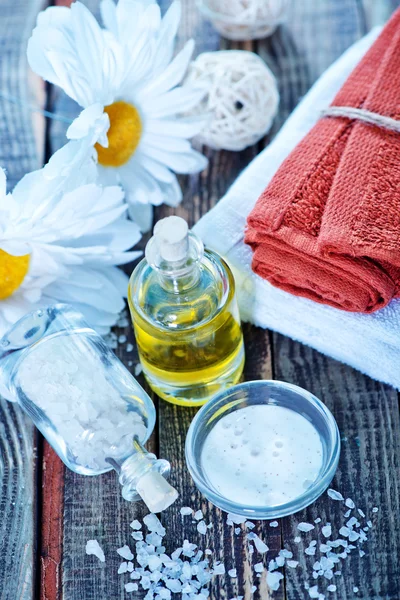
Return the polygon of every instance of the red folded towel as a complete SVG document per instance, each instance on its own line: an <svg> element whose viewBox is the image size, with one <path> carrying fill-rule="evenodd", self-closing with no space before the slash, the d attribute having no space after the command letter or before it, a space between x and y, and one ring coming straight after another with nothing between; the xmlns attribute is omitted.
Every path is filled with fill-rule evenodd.
<svg viewBox="0 0 400 600"><path fill-rule="evenodd" d="M294 294L349 311L370 313L384 306L393 298L400 295L400 134L377 126L342 117L323 117L283 163L249 216L245 240L254 250L252 267L255 272L276 286ZM375 43L350 76L335 98L333 105L361 108L400 120L400 8L388 23Z"/></svg>

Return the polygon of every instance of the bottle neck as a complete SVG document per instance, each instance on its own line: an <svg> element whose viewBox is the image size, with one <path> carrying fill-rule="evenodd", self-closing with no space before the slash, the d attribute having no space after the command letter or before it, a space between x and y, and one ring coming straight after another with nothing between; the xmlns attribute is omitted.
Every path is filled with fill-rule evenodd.
<svg viewBox="0 0 400 600"><path fill-rule="evenodd" d="M167 292L177 294L183 293L197 285L200 278L204 247L200 239L192 233L188 233L186 237L181 243L184 243L184 248L176 248L176 244L167 245L161 243L156 234L149 241L146 247L146 258L148 263L157 273L160 284Z"/></svg>
<svg viewBox="0 0 400 600"><path fill-rule="evenodd" d="M135 501L142 499L145 503L151 512L160 512L168 507L177 499L178 495L175 489L169 484L165 478L169 476L170 466L169 462L163 459L159 459L153 454L147 451L136 437L133 443L134 449L133 453L127 458L123 460L116 460L112 458L107 459L119 476L119 482L122 486L122 495L126 501Z"/></svg>
<svg viewBox="0 0 400 600"><path fill-rule="evenodd" d="M197 262L189 265L183 270L177 270L176 273L166 273L161 270L157 271L160 284L163 289L169 293L178 294L183 293L196 286L200 279L200 266Z"/></svg>

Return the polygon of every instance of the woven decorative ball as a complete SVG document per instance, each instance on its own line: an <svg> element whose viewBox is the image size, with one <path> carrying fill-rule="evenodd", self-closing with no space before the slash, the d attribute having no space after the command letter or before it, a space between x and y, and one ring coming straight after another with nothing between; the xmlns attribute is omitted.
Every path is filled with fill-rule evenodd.
<svg viewBox="0 0 400 600"><path fill-rule="evenodd" d="M262 38L272 34L275 30L277 26L285 20L291 0L197 0L198 7L205 17L209 19L217 30L226 38L234 40L249 40Z"/></svg>
<svg viewBox="0 0 400 600"><path fill-rule="evenodd" d="M259 141L270 129L279 104L279 95L275 79L271 71L260 57L251 52L238 50L227 50L200 54L190 67L186 82L197 87L203 87L208 91L202 101L191 114L209 113L210 117L206 125L196 139L212 148L239 151Z"/></svg>

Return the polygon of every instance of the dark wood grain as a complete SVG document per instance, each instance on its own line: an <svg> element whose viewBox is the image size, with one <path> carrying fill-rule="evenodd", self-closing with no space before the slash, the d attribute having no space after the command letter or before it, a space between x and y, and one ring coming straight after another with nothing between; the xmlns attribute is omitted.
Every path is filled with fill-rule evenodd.
<svg viewBox="0 0 400 600"><path fill-rule="evenodd" d="M37 471L36 448L37 436L32 425L18 406L0 399L0 599L5 600L30 600L34 598L36 570L35 566L36 522L36 487ZM1 3L0 34L0 90L25 102L36 101L35 93L27 76L28 72L25 56L26 44L41 4L39 0L5 0ZM23 175L39 166L38 150L34 133L36 125L39 136L39 147L44 146L40 120L33 120L31 111L25 106L0 98L0 165L7 170L8 190L12 188Z"/></svg>
<svg viewBox="0 0 400 600"><path fill-rule="evenodd" d="M274 336L271 348L266 331L246 326L246 379L271 378L271 353L273 357L273 374L275 378L292 381L316 393L336 412L341 431L348 431L350 441L343 451L336 484L348 495L357 499L356 491L370 490L360 494L360 507L365 509L382 502L385 506L371 540L372 551L362 561L358 555L348 559L338 586L338 598L354 598L353 586L360 588L357 596L368 600L399 597L399 531L393 517L388 520L388 511L398 515L398 486L390 485L387 473L398 474L398 451L399 439L397 394L351 370L290 340ZM280 111L271 134L276 132L301 98L320 74L349 46L366 32L379 18L386 18L393 7L387 5L378 13L370 4L367 13L359 2L348 0L340 2L333 1L293 3L291 16L286 26L280 28L271 38L251 44L231 44L225 40L222 47L239 47L256 50L277 76L281 97ZM253 582L258 586L256 597L267 598L271 595L266 586L255 581L246 544L241 536L236 537L225 523L225 517L200 496L187 472L184 457L184 440L195 411L171 406L161 402L159 410L159 430L160 452L171 460L173 467L172 478L181 495L181 504L202 508L214 525L206 543L219 559L224 561L227 568L238 567L238 580L228 578L212 584L211 598L230 598L241 594L248 600ZM230 162L230 153L209 153L210 165L205 177L207 182L207 200L196 195L185 199L178 212L192 223L214 203L223 187L227 189L236 165L221 170L221 155ZM290 519L282 519L278 529L272 529L266 524L259 523L257 530L270 548L269 558L294 539L297 522L318 517L339 522L340 515L334 513L325 495L309 510ZM303 582L313 584L310 556L307 567L303 556L299 569L289 569L279 591L272 597L296 600L309 597ZM163 515L164 523L171 532L169 541L172 546L191 533L190 539L196 542L196 533L180 517L177 505ZM367 471L373 457L378 464L376 478L372 479ZM373 406L387 415L383 421L374 413ZM326 388L332 390L331 381L336 381L335 396L330 395ZM197 543L204 547L204 539L197 535ZM246 164L246 152L237 158ZM379 423L379 434L370 426ZM295 379L289 367L297 367ZM362 435L363 442L358 445L357 435ZM366 441L370 433L376 442Z"/></svg>
<svg viewBox="0 0 400 600"><path fill-rule="evenodd" d="M400 526L397 516L400 510L399 468L400 464L400 428L397 392L362 375L358 372L311 349L274 333L274 377L305 387L325 402L336 418L342 438L341 460L332 486L354 501L375 523L364 549L367 553L362 559L356 551L342 564L343 577L336 578L339 599L354 599L353 586L358 587L360 591L356 597L371 600L382 598L397 600L400 596ZM335 527L339 523L343 524L343 504L330 501L325 494L308 509L282 521L283 541L292 546L297 524L302 521L312 522L319 516L325 524L328 520ZM287 599L296 600L304 591L305 571L312 575L311 565L318 557L307 557L301 553L301 569L288 569L286 575ZM371 511L374 506L379 507L379 512L374 516ZM308 582L313 585L313 579L309 577Z"/></svg>
<svg viewBox="0 0 400 600"><path fill-rule="evenodd" d="M367 600L399 600L399 528L396 518L399 512L399 415L396 393L348 368L288 339L245 324L244 330L247 356L244 376L247 380L277 378L302 385L324 400L336 416L345 441L335 485L365 509L376 505L381 507L364 559L352 555L346 562L335 599L348 600L358 597ZM253 43L235 44L220 39L211 25L203 20L195 7L195 0L184 0L183 19L178 46L191 36L197 40L196 52L234 47L257 51L272 69L278 80L281 96L281 107L269 139L275 134L293 108L319 75L350 45L376 23L385 19L398 3L391 0L376 3L372 0L309 0L293 3L290 18L271 38ZM115 474L108 474L94 478L83 477L66 470L64 493L55 503L55 509L63 510L62 537L54 546L54 536L43 536L41 552L44 557L59 552L55 567L45 580L49 584L62 577L62 600L124 598L123 581L116 573L120 561L115 549L129 540L129 521L144 514L143 506L122 501ZM271 595L263 577L260 581L254 575L251 563L260 561L260 556L250 556L242 534L235 536L223 513L207 502L196 489L187 471L184 456L185 436L196 410L177 407L160 401L158 408L158 426L149 446L172 463L172 482L180 492L180 500L161 516L168 530L166 541L169 552L186 538L212 550L215 557L225 562L226 568L238 568L238 579L216 578L211 587L211 600L228 599L241 595L250 600L253 582L258 588L254 598L300 600L308 598L303 582L308 579L304 558L298 569L287 572L280 590ZM210 162L208 170L198 175L181 178L184 194L182 205L174 210L163 206L156 211L156 219L174 213L184 217L192 224L218 201L239 173L269 140L241 153L217 152L204 148ZM332 506L325 496L304 512L281 521L276 530L259 521L256 530L271 548L264 563L284 545L291 545L297 522L317 517L339 522L339 506ZM178 510L183 504L201 508L213 526L206 537L200 536L190 519L182 520ZM85 542L96 537L106 551L107 563L102 566L96 558L85 556ZM53 91L55 109L64 114L76 115L78 108L62 94ZM50 130L54 150L64 142L64 127L55 121ZM117 352L131 370L137 362L137 351L127 354L123 345ZM95 11L98 7L97 0L89 0L85 3ZM132 339L132 331L129 327L118 331ZM57 596L50 591L45 600L56 600ZM161 0L163 11L170 4L169 0ZM356 596L352 591L355 584L361 590Z"/></svg>

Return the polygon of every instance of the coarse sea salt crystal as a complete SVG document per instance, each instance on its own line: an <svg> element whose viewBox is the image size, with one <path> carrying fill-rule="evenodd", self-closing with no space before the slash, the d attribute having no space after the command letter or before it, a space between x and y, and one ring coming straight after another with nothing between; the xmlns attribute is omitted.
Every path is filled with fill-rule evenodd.
<svg viewBox="0 0 400 600"><path fill-rule="evenodd" d="M305 549L305 553L308 555L313 556L316 554L316 547L309 547Z"/></svg>
<svg viewBox="0 0 400 600"><path fill-rule="evenodd" d="M309 596L310 598L317 599L319 598L319 593L318 586L313 586L308 589Z"/></svg>
<svg viewBox="0 0 400 600"><path fill-rule="evenodd" d="M124 546L118 549L117 548L117 553L123 558L129 561L133 559L135 557L134 556L130 549L127 545L124 545Z"/></svg>
<svg viewBox="0 0 400 600"><path fill-rule="evenodd" d="M315 519L314 522L316 524L320 523L321 522L321 518L319 517Z"/></svg>
<svg viewBox="0 0 400 600"><path fill-rule="evenodd" d="M358 528L359 524L356 518L355 517L351 517L347 522L346 525L348 528L352 528L355 524Z"/></svg>
<svg viewBox="0 0 400 600"><path fill-rule="evenodd" d="M197 510L194 514L194 518L197 522L198 521L203 519L203 514L201 510Z"/></svg>
<svg viewBox="0 0 400 600"><path fill-rule="evenodd" d="M88 540L86 544L86 554L91 555L95 555L101 562L105 562L105 557L104 553L97 540Z"/></svg>
<svg viewBox="0 0 400 600"><path fill-rule="evenodd" d="M372 510L373 513L377 513L379 509L377 508L379 507L373 507Z"/></svg>
<svg viewBox="0 0 400 600"><path fill-rule="evenodd" d="M349 498L348 497L345 501L345 504L348 508L353 509L355 508L355 504L353 500Z"/></svg>
<svg viewBox="0 0 400 600"><path fill-rule="evenodd" d="M276 572L267 572L267 576L266 578L267 584L272 591L276 591L278 590L280 586L280 582L283 578L283 574L279 572L275 571Z"/></svg>
<svg viewBox="0 0 400 600"><path fill-rule="evenodd" d="M241 529L238 527L234 529L234 531L235 535L239 535L241 533Z"/></svg>
<svg viewBox="0 0 400 600"><path fill-rule="evenodd" d="M154 555L150 555L148 561L148 566L151 571L155 571L159 569L160 568L162 564L162 560L158 556Z"/></svg>
<svg viewBox="0 0 400 600"><path fill-rule="evenodd" d="M126 591L129 592L138 591L138 584L131 582L127 583L126 582L125 587L124 585Z"/></svg>
<svg viewBox="0 0 400 600"><path fill-rule="evenodd" d="M358 512L362 518L365 518L366 515L365 514L362 510L358 508L358 510L357 508Z"/></svg>
<svg viewBox="0 0 400 600"><path fill-rule="evenodd" d="M344 498L341 493L333 489L328 489L327 493L330 498L337 501L343 501L344 499Z"/></svg>
<svg viewBox="0 0 400 600"><path fill-rule="evenodd" d="M148 545L152 545L156 547L161 546L162 541L162 537L158 534L154 532L150 533L151 534L146 535L146 542Z"/></svg>
<svg viewBox="0 0 400 600"><path fill-rule="evenodd" d="M287 560L286 563L290 568L296 568L298 566L299 562L295 560Z"/></svg>
<svg viewBox="0 0 400 600"><path fill-rule="evenodd" d="M263 563L260 562L254 565L254 570L256 573L260 573L263 572L264 568Z"/></svg>
<svg viewBox="0 0 400 600"><path fill-rule="evenodd" d="M322 527L321 531L325 538L329 538L331 536L332 530L331 526L330 524L326 524L326 525Z"/></svg>
<svg viewBox="0 0 400 600"><path fill-rule="evenodd" d="M254 529L255 525L253 522L249 521L245 521L245 526L246 528L251 530Z"/></svg>
<svg viewBox="0 0 400 600"><path fill-rule="evenodd" d="M193 514L193 509L189 507L181 507L180 512L181 515L184 516L188 516Z"/></svg>
<svg viewBox="0 0 400 600"><path fill-rule="evenodd" d="M117 573L119 574L123 574L127 572L128 570L128 563L126 562L122 562L120 565Z"/></svg>
<svg viewBox="0 0 400 600"><path fill-rule="evenodd" d="M314 529L314 525L309 523L303 522L302 522L297 525L297 529L302 532L308 532Z"/></svg>
<svg viewBox="0 0 400 600"><path fill-rule="evenodd" d="M269 526L273 528L279 527L277 526L279 525L278 521L273 521L269 523Z"/></svg>
<svg viewBox="0 0 400 600"><path fill-rule="evenodd" d="M178 593L181 591L182 587L181 582L178 580L174 579L170 579L166 581L166 586L174 593Z"/></svg>
<svg viewBox="0 0 400 600"><path fill-rule="evenodd" d="M162 525L157 516L153 513L150 513L144 517L143 520L147 527L150 532L155 532L164 537L166 533L165 529Z"/></svg>
<svg viewBox="0 0 400 600"><path fill-rule="evenodd" d="M130 523L130 527L134 530L140 530L142 527L141 523L136 519Z"/></svg>
<svg viewBox="0 0 400 600"><path fill-rule="evenodd" d="M337 586L333 584L331 584L327 586L327 591L331 592L335 592L337 588Z"/></svg>
<svg viewBox="0 0 400 600"><path fill-rule="evenodd" d="M276 557L275 560L278 567L283 567L285 563L285 558L281 555L280 555Z"/></svg>
<svg viewBox="0 0 400 600"><path fill-rule="evenodd" d="M247 537L253 541L257 551L262 554L266 552L268 552L269 548L259 537L254 534L248 534L248 536ZM255 536L253 537L248 537L251 535Z"/></svg>
<svg viewBox="0 0 400 600"><path fill-rule="evenodd" d="M205 535L207 532L207 527L204 521L199 521L197 525L197 530L200 534Z"/></svg>
<svg viewBox="0 0 400 600"><path fill-rule="evenodd" d="M232 578L236 578L237 576L237 572L236 568L231 568L233 569L228 570L228 575Z"/></svg>
<svg viewBox="0 0 400 600"><path fill-rule="evenodd" d="M351 509L350 509L344 513L344 517L347 518L349 517L351 513Z"/></svg>
<svg viewBox="0 0 400 600"><path fill-rule="evenodd" d="M254 593L257 589L257 588L254 584L251 588L251 590L250 590L253 595Z"/></svg>
<svg viewBox="0 0 400 600"><path fill-rule="evenodd" d="M294 539L294 542L297 544L301 542L301 538L300 536L296 536Z"/></svg>
<svg viewBox="0 0 400 600"><path fill-rule="evenodd" d="M348 537L350 532L350 531L347 526L342 526L339 531L339 534L344 537Z"/></svg>
<svg viewBox="0 0 400 600"><path fill-rule="evenodd" d="M138 541L142 541L143 539L143 533L140 531L133 531L131 534L134 540Z"/></svg>
<svg viewBox="0 0 400 600"><path fill-rule="evenodd" d="M356 586L353 587L353 592L356 593L358 593L359 592L359 588Z"/></svg>
<svg viewBox="0 0 400 600"><path fill-rule="evenodd" d="M216 564L213 568L213 573L216 575L220 575L225 574L225 568L224 564L220 563L222 564Z"/></svg>

